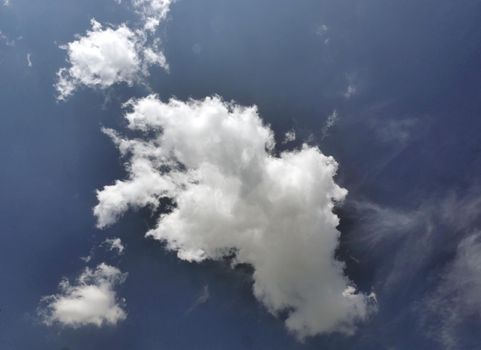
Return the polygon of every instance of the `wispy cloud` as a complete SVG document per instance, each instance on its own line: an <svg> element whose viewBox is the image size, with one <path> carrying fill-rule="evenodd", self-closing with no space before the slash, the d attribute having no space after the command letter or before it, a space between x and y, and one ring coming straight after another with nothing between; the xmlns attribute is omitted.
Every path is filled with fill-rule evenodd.
<svg viewBox="0 0 481 350"><path fill-rule="evenodd" d="M197 298L194 302L189 308L186 313L190 313L195 310L195 309L201 305L206 303L209 299L210 297L209 286L207 285L205 285Z"/></svg>
<svg viewBox="0 0 481 350"><path fill-rule="evenodd" d="M321 141L325 139L328 135L329 134L329 130L336 124L339 118L337 111L338 110L334 110L327 118L325 123L321 130Z"/></svg>

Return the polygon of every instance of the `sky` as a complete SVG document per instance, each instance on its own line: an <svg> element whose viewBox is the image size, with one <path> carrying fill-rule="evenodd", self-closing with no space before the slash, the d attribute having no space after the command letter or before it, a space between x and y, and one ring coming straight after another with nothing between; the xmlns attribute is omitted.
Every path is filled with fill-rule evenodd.
<svg viewBox="0 0 481 350"><path fill-rule="evenodd" d="M362 349L480 349L481 314L481 140L481 0L439 0L304 0L227 1L217 0L47 0L40 2L5 0L0 3L0 198L0 349L143 349Z"/></svg>

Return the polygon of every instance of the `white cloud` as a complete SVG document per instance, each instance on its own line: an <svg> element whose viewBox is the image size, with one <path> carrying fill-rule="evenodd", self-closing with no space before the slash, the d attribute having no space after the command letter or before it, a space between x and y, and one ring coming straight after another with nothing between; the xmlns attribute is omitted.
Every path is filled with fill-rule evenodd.
<svg viewBox="0 0 481 350"><path fill-rule="evenodd" d="M32 67L33 66L31 58L31 54L29 53L28 52L26 58L28 67Z"/></svg>
<svg viewBox="0 0 481 350"><path fill-rule="evenodd" d="M292 142L296 140L296 132L293 130L291 130L287 132L286 131L283 142L284 144L287 143Z"/></svg>
<svg viewBox="0 0 481 350"><path fill-rule="evenodd" d="M67 51L69 67L60 69L57 73L58 79L56 86L59 100L64 100L68 97L80 86L104 89L118 83L125 83L131 85L149 74L148 67L156 64L168 69L164 55L158 48L158 42L154 42L152 45L148 44L146 36L140 31L133 31L124 24L117 27L104 27L92 18L91 22L92 28L83 36L78 37L75 41L69 43L64 47Z"/></svg>
<svg viewBox="0 0 481 350"><path fill-rule="evenodd" d="M154 95L127 103L130 110L125 116L130 129L144 132L145 139L124 138L111 130L106 130L127 160L128 178L105 187L97 193L99 203L94 209L99 228L112 224L129 208L151 207L158 210L162 196L171 198L176 205L159 216L156 228L147 232L147 236L165 242L168 249L175 251L180 259L193 262L209 259L218 260L235 253L234 263L247 263L254 267L254 295L274 314L287 310L286 327L300 338L336 331L350 334L354 331L356 322L366 318L369 312L369 297L357 292L343 272L344 265L333 256L338 245L339 233L336 228L340 220L332 211L336 202L342 201L348 192L333 181L338 167L335 160L322 154L318 148L305 145L299 150L274 155L273 131L260 120L255 107L244 107L224 102L217 97L196 101L183 102L173 99L166 103L159 101Z"/></svg>
<svg viewBox="0 0 481 350"><path fill-rule="evenodd" d="M350 99L353 96L357 94L357 88L353 83L349 83L344 92L343 95L346 99Z"/></svg>
<svg viewBox="0 0 481 350"><path fill-rule="evenodd" d="M126 274L121 273L119 269L102 263L94 270L87 268L83 272L72 285L68 280L63 280L60 284L60 293L43 298L39 313L44 323L48 325L58 324L75 328L88 325L94 325L99 327L105 325L114 325L126 318L126 314L121 305L123 301L118 299L114 287L125 280Z"/></svg>
<svg viewBox="0 0 481 350"><path fill-rule="evenodd" d="M161 21L166 18L173 0L133 0L134 7L138 10L137 11L141 16L144 22L144 29L150 31L155 31L159 25Z"/></svg>
<svg viewBox="0 0 481 350"><path fill-rule="evenodd" d="M8 5L9 7L11 3L10 0L3 0L3 5L7 7Z"/></svg>
<svg viewBox="0 0 481 350"><path fill-rule="evenodd" d="M329 29L327 25L323 24L319 26L318 26L315 31L315 34L320 37L323 38L323 42L325 45L329 45L330 41L330 39L328 36Z"/></svg>
<svg viewBox="0 0 481 350"><path fill-rule="evenodd" d="M359 74L355 72L350 72L352 73L347 73L346 76L347 85L345 89L342 94L344 98L348 100L355 96L359 94L360 91L359 87Z"/></svg>
<svg viewBox="0 0 481 350"><path fill-rule="evenodd" d="M107 246L110 251L117 251L115 252L119 255L121 255L124 253L125 249L125 248L120 238L112 238L110 239L106 239L104 242Z"/></svg>
<svg viewBox="0 0 481 350"><path fill-rule="evenodd" d="M5 34L0 30L0 43L2 43L2 42L7 46L11 47L15 46L16 43L15 40L11 39Z"/></svg>

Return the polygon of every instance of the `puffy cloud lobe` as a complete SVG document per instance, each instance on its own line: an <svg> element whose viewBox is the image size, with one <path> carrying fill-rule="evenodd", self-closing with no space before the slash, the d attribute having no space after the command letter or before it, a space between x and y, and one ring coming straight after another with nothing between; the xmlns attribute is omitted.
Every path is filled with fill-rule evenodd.
<svg viewBox="0 0 481 350"><path fill-rule="evenodd" d="M41 307L39 312L44 323L48 325L58 324L71 327L77 328L81 326L94 325L99 327L105 325L114 325L126 318L126 313L120 304L123 302L118 300L114 287L125 280L126 276L118 269L109 265L102 263L94 270L87 268L84 271L77 279L75 284L71 284L68 280L63 280L60 284L60 293L43 298Z"/></svg>
<svg viewBox="0 0 481 350"><path fill-rule="evenodd" d="M159 65L167 69L168 67L164 56L158 47L158 41L147 46L147 39L142 32L132 30L124 24L117 27L104 27L96 21L91 21L92 28L84 36L78 37L75 41L68 43L65 47L68 57L69 68L63 68L58 71L58 80L56 86L59 100L64 100L69 96L80 86L103 89L118 83L126 83L130 85L137 81L143 76L148 75L148 68L152 65Z"/></svg>
<svg viewBox="0 0 481 350"><path fill-rule="evenodd" d="M126 118L130 129L145 132L144 139L123 138L111 130L106 130L128 162L129 178L104 187L98 194L98 204L94 209L99 228L112 224L128 209L147 206L158 209L162 197L168 197L175 203L174 207L160 215L156 227L148 232L148 236L166 243L167 248L177 252L179 259L195 262L211 259L218 259L235 254L234 263L247 263L254 267L254 295L273 313L289 311L285 326L300 338L321 333L338 331L351 334L354 330L356 322L365 318L369 312L368 297L356 291L343 272L343 264L335 259L334 254L338 244L338 218L332 211L336 202L343 200L348 192L333 181L338 166L334 158L325 156L316 148L305 145L299 150L274 155L274 133L260 120L255 107L242 107L214 97L199 101L184 102L173 99L165 103L152 96L128 102Z"/></svg>

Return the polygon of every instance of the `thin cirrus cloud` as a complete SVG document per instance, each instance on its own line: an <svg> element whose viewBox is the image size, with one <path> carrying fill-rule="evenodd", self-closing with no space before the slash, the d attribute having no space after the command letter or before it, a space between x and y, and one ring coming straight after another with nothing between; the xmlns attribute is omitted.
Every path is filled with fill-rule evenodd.
<svg viewBox="0 0 481 350"><path fill-rule="evenodd" d="M447 349L458 349L463 348L462 337L458 333L466 321L471 317L479 317L481 314L481 300L479 296L481 295L481 233L475 232L462 239L457 248L455 257L445 270L441 281L436 290L427 300L427 309L430 315L435 315L437 321L431 326L430 335Z"/></svg>
<svg viewBox="0 0 481 350"><path fill-rule="evenodd" d="M143 133L143 138L127 138L110 129L104 130L113 140L127 163L128 178L105 187L97 193L98 204L93 210L100 228L113 224L130 208L148 207L154 210L163 209L155 227L145 234L149 237L164 242L169 250L175 251L181 260L199 262L207 259L220 260L227 256L234 256L233 264L247 263L254 268L254 294L272 314L287 312L286 327L300 339L323 333L337 332L352 334L358 321L365 319L372 309L371 298L357 291L343 272L344 264L334 258L340 233L336 228L340 220L333 212L334 206L345 198L347 192L333 181L338 167L335 160L322 154L317 147L304 146L300 149L275 155L274 136L270 128L263 123L255 107L244 107L222 101L218 96L184 102L174 99L164 103L152 95L145 98L129 101L126 106L130 110L125 115L129 128ZM174 205L171 209L161 208L161 198L170 198Z"/></svg>
<svg viewBox="0 0 481 350"><path fill-rule="evenodd" d="M357 217L361 218L356 230L358 239L355 243L361 254L386 261L384 275L377 287L380 294L396 295L402 288L402 284L416 276L429 276L430 286L421 296L417 296L413 304L402 307L418 310L417 321L424 334L439 344L439 348L450 349L474 348L470 337L465 337L466 325L481 314L481 235L480 230L481 190L477 185L471 186L465 194L450 191L446 194L423 200L411 210L385 207L365 201L352 202ZM440 267L431 263L442 259L444 266Z"/></svg>
<svg viewBox="0 0 481 350"><path fill-rule="evenodd" d="M55 324L76 328L83 326L92 325L100 327L106 325L115 325L119 322L125 319L127 315L123 307L124 301L118 298L115 290L115 286L124 282L126 274L121 272L118 268L102 263L93 270L87 267L76 280L73 284L66 279L62 280L59 286L60 290L58 294L48 296L43 298L39 310L39 314L44 324L51 326Z"/></svg>
<svg viewBox="0 0 481 350"><path fill-rule="evenodd" d="M91 28L82 36L78 36L76 40L62 46L67 52L67 59L68 67L61 68L57 73L57 81L55 85L58 100L65 100L81 86L92 88L105 89L115 84L124 83L131 85L141 81L143 77L149 76L149 67L157 65L168 71L168 65L165 57L160 48L160 40L152 38L152 34L159 25L162 20L166 18L171 1L159 0L134 0L133 4L142 19L142 28L131 28L124 23L117 26L104 26L94 19L91 20Z"/></svg>

